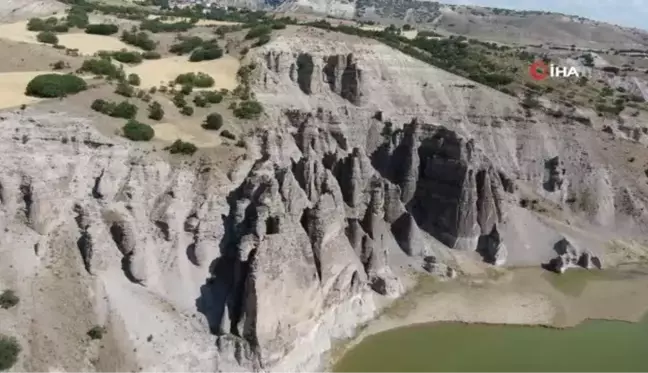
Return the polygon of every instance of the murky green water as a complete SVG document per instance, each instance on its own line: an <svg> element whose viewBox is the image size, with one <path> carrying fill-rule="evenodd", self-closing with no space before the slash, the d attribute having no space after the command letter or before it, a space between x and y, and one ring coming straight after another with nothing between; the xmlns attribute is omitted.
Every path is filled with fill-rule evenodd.
<svg viewBox="0 0 648 373"><path fill-rule="evenodd" d="M333 368L337 372L373 371L531 371L648 371L648 315L639 323L594 320L585 322L573 328L563 329L506 325L495 325L448 323L439 323L413 326L396 329L370 336L346 353ZM572 277L555 278L553 286L567 294L577 296L591 276L578 274Z"/></svg>

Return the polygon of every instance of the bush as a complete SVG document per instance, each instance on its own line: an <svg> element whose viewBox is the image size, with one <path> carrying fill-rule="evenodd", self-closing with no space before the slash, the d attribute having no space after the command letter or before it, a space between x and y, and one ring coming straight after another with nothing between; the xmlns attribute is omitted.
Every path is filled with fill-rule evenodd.
<svg viewBox="0 0 648 373"><path fill-rule="evenodd" d="M161 57L160 53L159 53L152 51L147 51L141 54L144 59L151 60L156 59L160 59Z"/></svg>
<svg viewBox="0 0 648 373"><path fill-rule="evenodd" d="M27 26L27 30L32 31L45 31L50 29L50 27L43 19L37 18L31 18L28 22Z"/></svg>
<svg viewBox="0 0 648 373"><path fill-rule="evenodd" d="M116 60L123 63L135 64L143 62L143 58L141 53L124 50L112 52L111 56Z"/></svg>
<svg viewBox="0 0 648 373"><path fill-rule="evenodd" d="M130 119L134 118L137 114L138 110L137 106L126 101L122 101L114 107L108 115L119 118Z"/></svg>
<svg viewBox="0 0 648 373"><path fill-rule="evenodd" d="M223 94L217 91L205 91L207 92L202 92L203 95L206 100L210 103L217 104L223 101Z"/></svg>
<svg viewBox="0 0 648 373"><path fill-rule="evenodd" d="M84 28L89 24L89 20L88 15L84 8L78 7L73 6L70 10L67 16L66 20L67 24L71 27Z"/></svg>
<svg viewBox="0 0 648 373"><path fill-rule="evenodd" d="M266 25L259 25L254 27L249 30L245 37L246 40L250 40L264 35L268 35L271 33L272 29L270 26Z"/></svg>
<svg viewBox="0 0 648 373"><path fill-rule="evenodd" d="M215 83L213 78L207 74L200 72L196 74L192 72L192 73L181 74L176 77L175 82L176 84L187 85L195 87L204 88L212 87Z"/></svg>
<svg viewBox="0 0 648 373"><path fill-rule="evenodd" d="M194 27L195 23L191 22L182 21L173 23L168 23L162 22L159 20L155 19L153 20L146 20L141 23L140 28L143 30L148 30L154 33L165 32L185 32Z"/></svg>
<svg viewBox="0 0 648 373"><path fill-rule="evenodd" d="M263 111L263 107L258 101L252 100L247 100L241 102L237 107L233 109L234 114L237 118L246 119L258 119L260 115Z"/></svg>
<svg viewBox="0 0 648 373"><path fill-rule="evenodd" d="M192 155L197 151L197 147L193 144L189 142L185 142L178 139L170 146L164 149L173 154L179 154Z"/></svg>
<svg viewBox="0 0 648 373"><path fill-rule="evenodd" d="M0 334L0 371L9 370L17 362L21 349L20 345L15 337L10 337Z"/></svg>
<svg viewBox="0 0 648 373"><path fill-rule="evenodd" d="M133 141L149 141L154 137L155 133L153 128L149 125L130 119L122 128L124 136L129 139Z"/></svg>
<svg viewBox="0 0 648 373"><path fill-rule="evenodd" d="M135 86L139 86L141 84L141 80L139 76L139 75L132 73L133 74L129 74L127 80L128 84Z"/></svg>
<svg viewBox="0 0 648 373"><path fill-rule="evenodd" d="M109 104L109 102L105 100L101 99L95 99L91 105L91 109L98 112L105 113Z"/></svg>
<svg viewBox="0 0 648 373"><path fill-rule="evenodd" d="M204 128L210 130L218 130L222 127L223 123L223 119L221 114L217 113L210 113L206 118L202 126Z"/></svg>
<svg viewBox="0 0 648 373"><path fill-rule="evenodd" d="M124 74L123 70L111 62L111 60L107 58L95 58L93 59L85 60L79 70L81 72L86 72L101 76L107 76L107 77L120 80L124 78Z"/></svg>
<svg viewBox="0 0 648 373"><path fill-rule="evenodd" d="M37 36L37 40L40 42L48 44L58 44L58 37L53 32L49 31L42 31L44 32L40 32Z"/></svg>
<svg viewBox="0 0 648 373"><path fill-rule="evenodd" d="M118 26L113 24L89 24L84 31L88 34L105 35L111 35L116 34L119 30Z"/></svg>
<svg viewBox="0 0 648 373"><path fill-rule="evenodd" d="M200 47L193 51L189 58L189 62L198 62L206 60L214 60L222 57L224 51L218 47L212 47L206 48Z"/></svg>
<svg viewBox="0 0 648 373"><path fill-rule="evenodd" d="M132 97L135 95L135 91L133 87L127 83L125 82L120 82L117 86L115 92L117 94L127 97Z"/></svg>
<svg viewBox="0 0 648 373"><path fill-rule="evenodd" d="M93 340L101 340L106 331L105 332L105 328L104 328L100 326L94 326L94 327L90 329L87 333L88 336Z"/></svg>
<svg viewBox="0 0 648 373"><path fill-rule="evenodd" d="M255 47L258 47L268 43L270 40L270 35L263 35L258 38L258 40L254 44Z"/></svg>
<svg viewBox="0 0 648 373"><path fill-rule="evenodd" d="M66 24L57 24L59 25L55 25L52 30L55 32L60 33L65 33L69 31L70 27Z"/></svg>
<svg viewBox="0 0 648 373"><path fill-rule="evenodd" d="M180 42L172 45L169 50L170 52L175 54L180 55L186 54L191 52L195 49L202 46L206 42L202 38L198 37L180 37Z"/></svg>
<svg viewBox="0 0 648 373"><path fill-rule="evenodd" d="M45 98L64 97L68 95L77 93L87 89L87 83L80 77L70 74L53 74L48 74L38 75L29 82L26 88L25 94L29 96L41 97Z"/></svg>
<svg viewBox="0 0 648 373"><path fill-rule="evenodd" d="M164 116L164 110L163 110L161 105L159 102L155 101L156 102L151 103L148 108L149 112L148 118L155 120L161 120Z"/></svg>
<svg viewBox="0 0 648 373"><path fill-rule="evenodd" d="M221 136L231 140L236 140L236 135L229 131L230 130L224 129L220 134Z"/></svg>
<svg viewBox="0 0 648 373"><path fill-rule="evenodd" d="M0 308L4 309L8 309L15 306L19 303L19 298L14 294L16 293L12 290L5 290L0 296Z"/></svg>
<svg viewBox="0 0 648 373"><path fill-rule="evenodd" d="M193 107L189 106L185 105L187 106L184 106L180 109L180 113L186 116L190 116L193 115L194 111Z"/></svg>
<svg viewBox="0 0 648 373"><path fill-rule="evenodd" d="M185 99L185 95L184 95L180 92L179 92L175 94L172 100L175 106L179 108L185 107L187 104L186 100Z"/></svg>

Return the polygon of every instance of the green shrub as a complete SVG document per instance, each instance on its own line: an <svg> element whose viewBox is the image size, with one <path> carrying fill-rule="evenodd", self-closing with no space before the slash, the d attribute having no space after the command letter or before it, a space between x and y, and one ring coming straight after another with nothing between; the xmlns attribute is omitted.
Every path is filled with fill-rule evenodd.
<svg viewBox="0 0 648 373"><path fill-rule="evenodd" d="M112 111L108 115L115 117L127 119L132 119L137 115L138 109L136 105L132 104L127 101L122 101L114 107Z"/></svg>
<svg viewBox="0 0 648 373"><path fill-rule="evenodd" d="M67 24L71 27L84 28L89 24L89 20L88 15L86 11L83 7L77 6L73 6L68 13L66 20Z"/></svg>
<svg viewBox="0 0 648 373"><path fill-rule="evenodd" d="M179 37L179 43L174 44L170 46L169 52L179 55L183 55L191 52L195 49L202 46L206 42L202 38L194 36L194 37Z"/></svg>
<svg viewBox="0 0 648 373"><path fill-rule="evenodd" d="M66 24L57 24L51 29L55 32L60 33L65 33L69 31L70 27Z"/></svg>
<svg viewBox="0 0 648 373"><path fill-rule="evenodd" d="M193 107L186 105L181 108L180 107L180 112L182 115L189 116L193 115L194 111Z"/></svg>
<svg viewBox="0 0 648 373"><path fill-rule="evenodd" d="M87 333L88 336L93 340L98 340L102 339L106 331L104 327L98 326L94 326L94 327L90 329Z"/></svg>
<svg viewBox="0 0 648 373"><path fill-rule="evenodd" d="M17 362L21 349L20 345L15 337L11 337L0 334L0 371L9 370Z"/></svg>
<svg viewBox="0 0 648 373"><path fill-rule="evenodd" d="M195 23L183 21L171 23L162 22L157 19L152 20L144 20L139 27L143 30L148 30L154 33L165 32L185 32L194 27Z"/></svg>
<svg viewBox="0 0 648 373"><path fill-rule="evenodd" d="M245 37L246 40L250 40L259 37L263 35L268 35L272 32L272 28L270 26L266 25L259 25L254 27L249 30Z"/></svg>
<svg viewBox="0 0 648 373"><path fill-rule="evenodd" d="M193 101L196 106L196 107L200 107L202 108L207 107L208 103L208 102L203 95L199 94L194 97Z"/></svg>
<svg viewBox="0 0 648 373"><path fill-rule="evenodd" d="M185 142L179 139L169 146L164 149L167 150L172 154L179 154L192 155L197 151L197 147L193 144L189 142Z"/></svg>
<svg viewBox="0 0 648 373"><path fill-rule="evenodd" d="M268 43L270 40L270 35L261 35L258 39L254 44L255 47L258 47Z"/></svg>
<svg viewBox="0 0 648 373"><path fill-rule="evenodd" d="M217 91L204 91L206 92L202 92L202 94L206 100L210 103L217 104L223 101L223 94Z"/></svg>
<svg viewBox="0 0 648 373"><path fill-rule="evenodd" d="M112 52L111 56L116 60L123 63L135 64L143 62L143 57L140 53L124 50Z"/></svg>
<svg viewBox="0 0 648 373"><path fill-rule="evenodd" d="M132 86L125 82L120 82L117 86L115 92L117 94L127 97L133 97L135 93L135 91L133 87Z"/></svg>
<svg viewBox="0 0 648 373"><path fill-rule="evenodd" d="M19 298L15 293L13 290L6 290L1 294L0 295L0 308L7 309L8 309L15 306L19 303Z"/></svg>
<svg viewBox="0 0 648 373"><path fill-rule="evenodd" d="M213 78L207 74L201 72L197 73L191 73L181 74L176 77L175 82L176 84L187 85L196 87L201 88L205 88L212 87L215 83Z"/></svg>
<svg viewBox="0 0 648 373"><path fill-rule="evenodd" d="M88 34L105 35L111 35L116 34L119 30L119 26L112 24L89 24L84 31Z"/></svg>
<svg viewBox="0 0 648 373"><path fill-rule="evenodd" d="M220 137L221 136L228 139L232 140L236 140L236 135L229 131L230 130L225 129L220 133Z"/></svg>
<svg viewBox="0 0 648 373"><path fill-rule="evenodd" d="M180 92L179 92L175 94L172 100L175 106L179 108L185 107L187 104L186 100L185 99L185 95Z"/></svg>
<svg viewBox="0 0 648 373"><path fill-rule="evenodd" d="M122 128L124 136L129 139L133 141L149 141L154 137L155 133L154 129L149 125L130 119Z"/></svg>
<svg viewBox="0 0 648 373"><path fill-rule="evenodd" d="M223 125L223 119L221 114L217 113L210 113L206 118L202 126L204 128L210 130L219 130Z"/></svg>
<svg viewBox="0 0 648 373"><path fill-rule="evenodd" d="M50 65L53 70L61 70L67 67L69 67L67 63L64 61L60 60Z"/></svg>
<svg viewBox="0 0 648 373"><path fill-rule="evenodd" d="M43 19L37 18L32 18L28 21L27 26L27 30L32 31L45 31L50 29L50 27Z"/></svg>
<svg viewBox="0 0 648 373"><path fill-rule="evenodd" d="M78 72L85 72L120 80L124 78L125 74L124 71L114 64L113 64L109 58L95 58L93 59L85 60Z"/></svg>
<svg viewBox="0 0 648 373"><path fill-rule="evenodd" d="M44 32L40 32L37 36L37 40L40 42L48 44L58 44L58 37L53 32L49 31L42 31Z"/></svg>
<svg viewBox="0 0 648 373"><path fill-rule="evenodd" d="M189 62L198 62L206 60L214 60L223 57L223 50L218 47L212 47L206 48L200 47L193 51L189 58Z"/></svg>
<svg viewBox="0 0 648 373"><path fill-rule="evenodd" d="M26 88L25 94L31 96L47 98L62 97L80 92L87 89L87 83L80 77L70 74L53 74L48 74L38 75L29 82Z"/></svg>
<svg viewBox="0 0 648 373"><path fill-rule="evenodd" d="M138 32L134 30L129 31L123 31L121 36L121 40L126 43L132 45L136 46L146 51L151 51L155 49L157 45L155 41L151 39L149 35L145 32Z"/></svg>
<svg viewBox="0 0 648 373"><path fill-rule="evenodd" d="M141 82L139 75L132 73L130 75L129 73L127 80L128 84L135 86L140 86Z"/></svg>
<svg viewBox="0 0 648 373"><path fill-rule="evenodd" d="M91 109L98 112L105 113L109 104L109 102L103 99L95 99L91 105Z"/></svg>
<svg viewBox="0 0 648 373"><path fill-rule="evenodd" d="M161 57L160 53L152 51L147 51L141 54L144 59L151 60L156 59L160 59Z"/></svg>
<svg viewBox="0 0 648 373"><path fill-rule="evenodd" d="M155 120L161 120L164 116L164 110L163 110L161 105L159 102L155 101L156 102L151 103L148 108L149 112L148 118Z"/></svg>
<svg viewBox="0 0 648 373"><path fill-rule="evenodd" d="M245 100L240 103L233 111L234 115L238 118L245 119L258 119L260 115L263 111L263 107L258 101L252 100Z"/></svg>

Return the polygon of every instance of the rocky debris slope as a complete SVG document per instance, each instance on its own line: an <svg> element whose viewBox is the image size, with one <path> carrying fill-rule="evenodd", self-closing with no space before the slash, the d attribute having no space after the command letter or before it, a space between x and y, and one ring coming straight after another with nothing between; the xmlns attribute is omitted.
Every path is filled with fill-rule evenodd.
<svg viewBox="0 0 648 373"><path fill-rule="evenodd" d="M53 0L5 0L0 3L0 22L13 22L19 20L28 19L32 17L42 17L51 16L66 9L65 5L60 2Z"/></svg>

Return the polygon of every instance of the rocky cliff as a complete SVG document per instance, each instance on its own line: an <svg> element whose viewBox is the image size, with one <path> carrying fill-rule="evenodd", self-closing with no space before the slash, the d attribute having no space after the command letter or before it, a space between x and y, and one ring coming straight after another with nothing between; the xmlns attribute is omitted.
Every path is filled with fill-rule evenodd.
<svg viewBox="0 0 648 373"><path fill-rule="evenodd" d="M25 353L17 368L24 370L298 371L318 369L333 339L352 335L356 327L374 316L383 301L401 295L407 286L405 271L426 270L447 278L463 272L457 256L498 265L542 265L559 272L571 266L600 267L638 258L642 251L612 253L607 246L611 239L638 240L646 235L646 184L641 175L619 152L634 150L640 166L648 157L640 143L610 138L597 117L586 123L571 119L584 113L574 111L561 120L538 111L527 117L515 99L422 63L380 44L348 36L307 29L298 37L286 35L250 52L247 62L255 63L251 86L266 111L236 168L229 173L208 157L182 159L98 133L89 121L64 112L45 112L37 107L0 115L0 287L13 287L22 298L19 310L2 310L0 332L18 336ZM106 326L108 333L100 342L83 336L94 325Z"/></svg>

